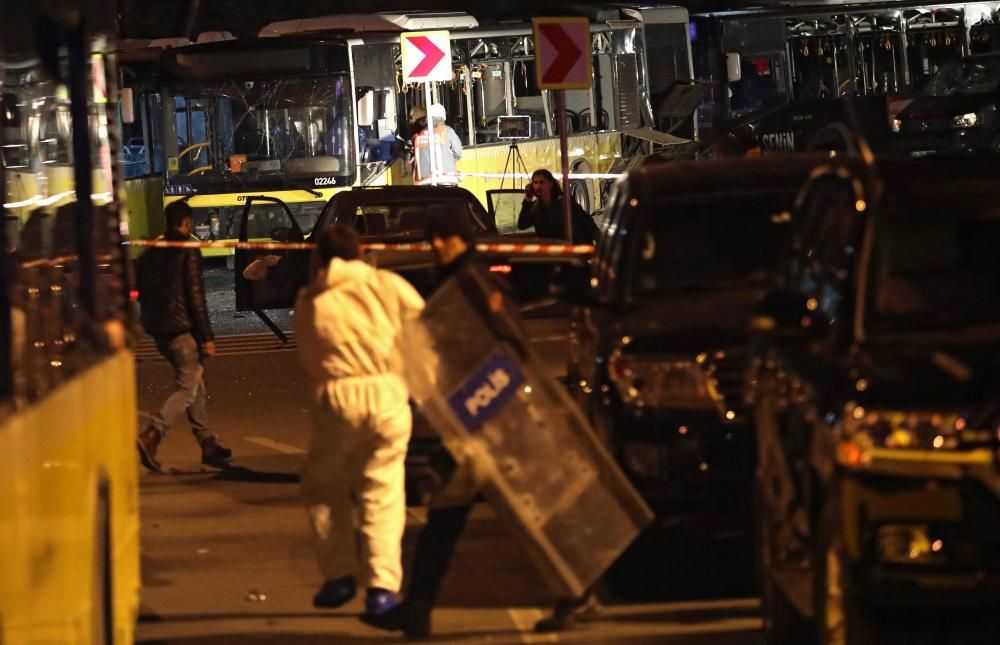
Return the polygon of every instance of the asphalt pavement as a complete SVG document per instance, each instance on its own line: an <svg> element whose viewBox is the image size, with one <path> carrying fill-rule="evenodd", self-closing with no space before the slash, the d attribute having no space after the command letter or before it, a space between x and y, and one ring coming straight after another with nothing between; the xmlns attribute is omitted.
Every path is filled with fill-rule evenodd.
<svg viewBox="0 0 1000 645"><path fill-rule="evenodd" d="M198 447L185 423L171 430L160 449L166 474L143 473L141 489L143 593L137 643L178 645L228 645L402 642L401 636L384 634L357 621L361 598L338 610L314 610L310 599L321 582L299 493L299 472L308 442L310 389L291 344L283 345L254 319L238 316L226 302L225 269L211 268L208 277L212 315L219 337L220 355L207 364L208 410L213 428L235 454L231 467L219 470L200 465ZM636 582L667 590L664 596L637 599L620 589L608 595L606 611L601 621L558 635L535 635L530 629L555 601L515 540L486 505L478 505L461 540L434 617L435 643L617 643L639 645L665 642L690 645L761 642L758 600L747 596L748 583L719 565L726 557L688 545L692 552L665 552L648 574L658 579ZM146 340L137 356L141 416L150 413L170 391L171 370ZM422 506L409 507L404 547L406 564L427 512ZM287 330L291 320L286 311L282 320ZM697 598L685 592L697 588ZM685 563L671 570L670 562Z"/></svg>

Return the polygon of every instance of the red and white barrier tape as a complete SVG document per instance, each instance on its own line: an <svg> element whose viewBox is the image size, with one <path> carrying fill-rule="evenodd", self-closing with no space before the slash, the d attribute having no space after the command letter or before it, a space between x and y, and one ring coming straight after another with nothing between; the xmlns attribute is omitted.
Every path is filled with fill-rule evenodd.
<svg viewBox="0 0 1000 645"><path fill-rule="evenodd" d="M529 179L533 176L529 173L481 173L473 172L467 173L461 172L457 174L461 178L510 179ZM624 173L569 173L569 179L616 179L624 177ZM558 172L552 172L553 176L558 180L562 180L562 174Z"/></svg>
<svg viewBox="0 0 1000 645"><path fill-rule="evenodd" d="M261 242L228 240L218 241L132 240L126 243L134 247L151 248L188 248L193 249L214 248L250 250L271 250L280 251L313 249L315 244L307 242ZM478 251L488 253L563 255L579 255L584 256L594 254L594 245L575 245L555 243L551 244L539 243L482 243L475 246ZM363 251L426 252L431 250L430 244L423 242L416 243L370 243L361 245Z"/></svg>

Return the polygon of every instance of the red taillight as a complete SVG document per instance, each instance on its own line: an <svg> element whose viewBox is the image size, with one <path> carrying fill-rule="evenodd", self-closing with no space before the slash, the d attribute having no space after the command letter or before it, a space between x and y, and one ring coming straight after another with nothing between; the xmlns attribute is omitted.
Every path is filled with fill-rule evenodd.
<svg viewBox="0 0 1000 645"><path fill-rule="evenodd" d="M137 290L131 290L129 293L129 298L134 301L139 299L139 291Z"/></svg>
<svg viewBox="0 0 1000 645"><path fill-rule="evenodd" d="M492 265L488 268L490 272L497 273L508 274L512 272L512 266L508 264L499 264L497 265Z"/></svg>

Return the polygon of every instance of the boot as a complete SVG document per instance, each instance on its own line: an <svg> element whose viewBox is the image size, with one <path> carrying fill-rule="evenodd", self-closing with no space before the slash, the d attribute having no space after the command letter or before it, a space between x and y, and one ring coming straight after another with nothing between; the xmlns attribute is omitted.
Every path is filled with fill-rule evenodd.
<svg viewBox="0 0 1000 645"><path fill-rule="evenodd" d="M425 639L429 637L431 632L431 606L421 603L404 601L384 612L376 614L368 613L364 614L360 617L362 621L376 628L386 631L402 631L407 638L414 640Z"/></svg>
<svg viewBox="0 0 1000 645"><path fill-rule="evenodd" d="M338 608L353 599L356 593L356 587L354 579L350 577L344 577L326 581L320 589L314 596L313 601L313 605L318 608Z"/></svg>
<svg viewBox="0 0 1000 645"><path fill-rule="evenodd" d="M161 467L156 458L156 453L162 438L158 430L149 425L137 438L137 443L140 459L144 467L153 472L162 472Z"/></svg>
<svg viewBox="0 0 1000 645"><path fill-rule="evenodd" d="M203 464L219 468L223 468L232 457L232 451L224 447L218 443L215 437L209 439L201 442L202 456L201 460Z"/></svg>
<svg viewBox="0 0 1000 645"><path fill-rule="evenodd" d="M582 598L576 599L566 598L559 600L551 615L537 622L534 628L536 632L545 633L562 631L570 628L579 623L592 621L599 617L604 609L594 593L589 593Z"/></svg>

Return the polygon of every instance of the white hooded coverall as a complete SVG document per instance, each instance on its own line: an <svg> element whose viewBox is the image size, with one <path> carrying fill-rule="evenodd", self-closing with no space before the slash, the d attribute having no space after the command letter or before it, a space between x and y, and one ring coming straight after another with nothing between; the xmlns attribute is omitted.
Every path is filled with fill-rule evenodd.
<svg viewBox="0 0 1000 645"><path fill-rule="evenodd" d="M324 581L349 576L370 587L399 592L402 577L401 542L405 526L404 460L412 427L407 388L400 377L396 341L404 320L421 312L424 300L406 280L394 273L376 269L362 261L336 259L299 293L295 309L294 326L300 359L316 387L313 430L302 478L303 496L318 543L318 556Z"/></svg>

